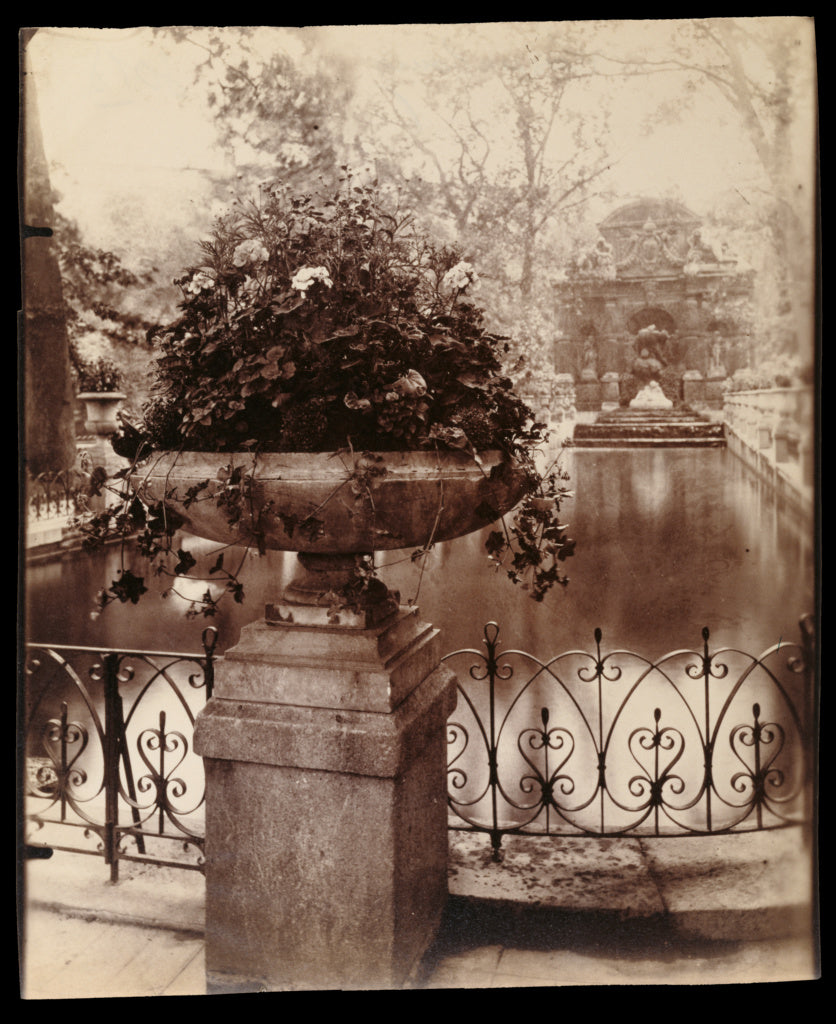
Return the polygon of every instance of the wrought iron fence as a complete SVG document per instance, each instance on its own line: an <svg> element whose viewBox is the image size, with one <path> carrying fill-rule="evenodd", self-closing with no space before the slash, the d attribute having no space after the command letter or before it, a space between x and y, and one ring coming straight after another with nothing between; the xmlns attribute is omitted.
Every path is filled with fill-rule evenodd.
<svg viewBox="0 0 836 1024"><path fill-rule="evenodd" d="M756 657L731 647L710 651L708 628L702 631L702 650L676 650L653 662L630 650L601 651L602 631L595 630L595 652L569 650L544 662L526 651L500 649L498 624L484 626L483 650L462 649L443 658L458 670L459 705L448 723L448 801L452 828L488 833L496 860L505 834L615 837L704 835L776 828L811 821L816 738L813 696L814 639L812 618L803 618L800 644L778 643ZM204 779L202 759L193 753L194 717L212 693L216 629L204 631L202 654L120 651L52 645L27 644L25 741L27 842L33 851L49 848L103 856L115 882L121 860L145 861L203 871Z"/></svg>
<svg viewBox="0 0 836 1024"><path fill-rule="evenodd" d="M47 471L27 478L27 519L35 522L75 516L78 511L78 495L82 486L84 470L88 468L80 455L78 468L54 471Z"/></svg>
<svg viewBox="0 0 836 1024"><path fill-rule="evenodd" d="M46 848L103 856L114 882L118 877L120 860L145 860L193 870L203 870L203 825L204 779L202 759L193 753L192 736L196 713L212 693L216 629L204 629L202 654L106 650L83 647L26 644L25 807L28 852L34 855Z"/></svg>
<svg viewBox="0 0 836 1024"><path fill-rule="evenodd" d="M814 644L812 617L803 618L800 644L778 643L756 657L731 647L709 651L709 629L702 629L702 650L677 650L653 662L627 649L601 654L602 631L595 630L595 652L570 650L545 661L519 650L500 651L498 624L491 622L484 629L484 651L469 649L453 652L443 659L459 670L459 704L448 724L448 805L454 816L450 827L488 832L497 860L503 835L526 833L572 836L634 836L701 835L777 828L810 820L814 738L812 685ZM470 679L485 686L461 683L468 659Z"/></svg>

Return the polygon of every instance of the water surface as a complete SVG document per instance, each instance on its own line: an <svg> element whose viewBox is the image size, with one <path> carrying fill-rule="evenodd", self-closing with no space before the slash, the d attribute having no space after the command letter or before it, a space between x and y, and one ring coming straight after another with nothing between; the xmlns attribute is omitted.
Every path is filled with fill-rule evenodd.
<svg viewBox="0 0 836 1024"><path fill-rule="evenodd" d="M798 616L813 609L814 573L811 526L780 505L750 470L727 449L567 450L563 458L576 494L563 508L578 548L566 565L571 582L538 604L491 567L483 548L485 532L436 546L421 577L407 557L387 570L385 579L406 600L417 596L423 617L442 630L444 651L481 646L482 627L489 619L499 622L504 646L530 650L542 658L569 648L593 648L593 629L602 628L604 650L627 647L653 658L675 648L700 646L702 626L710 627L713 646L734 645L756 653L783 638L796 641ZM28 569L26 636L34 641L160 650L199 650L201 629L208 623L219 627L219 651L235 644L242 625L261 615L264 603L276 600L294 568L294 554L276 553L250 560L245 577L246 602L237 606L230 599L214 619L186 619L187 599L147 594L137 606L110 606L97 620L90 617L96 592L115 578L122 556L117 548L91 556L80 553ZM189 544L206 553L215 545L189 538ZM387 564L410 553L388 552L381 559ZM148 588L162 590L161 582L146 577ZM134 560L135 572L147 572L141 560Z"/></svg>

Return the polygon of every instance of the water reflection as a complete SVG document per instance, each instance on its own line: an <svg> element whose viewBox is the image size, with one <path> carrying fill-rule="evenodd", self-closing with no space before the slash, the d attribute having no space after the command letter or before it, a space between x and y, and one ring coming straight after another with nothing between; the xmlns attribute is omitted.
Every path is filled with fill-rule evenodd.
<svg viewBox="0 0 836 1024"><path fill-rule="evenodd" d="M475 534L434 548L422 577L402 551L387 553L380 561L390 565L386 581L407 599L417 596L423 617L442 630L444 651L480 645L482 625L491 619L501 623L504 645L527 649L545 657L571 647L592 648L595 626L603 628L605 650L626 646L655 658L674 647L699 647L701 627L710 626L713 646L732 644L756 653L785 636L797 639L797 617L813 608L814 578L811 524L802 523L770 495L766 487L731 453L722 449L568 450L565 463L577 495L565 505L565 519L578 543L575 557L567 563L571 584L538 604L492 569L484 552L482 534ZM185 618L190 593L164 600L149 593L137 607L110 606L96 621L90 618L95 593L116 578L121 556L115 547L94 556L76 554L59 561L28 567L26 636L40 642L83 644L157 650L200 650L200 631L209 621L220 629L219 652L235 643L241 627L259 615L265 603L276 600L293 571L295 555L276 552L250 562L245 575L246 603L222 602L220 615L211 620ZM189 538L189 546L208 560L211 545ZM163 590L162 581L145 578L149 589ZM136 558L134 568L142 574L145 565Z"/></svg>

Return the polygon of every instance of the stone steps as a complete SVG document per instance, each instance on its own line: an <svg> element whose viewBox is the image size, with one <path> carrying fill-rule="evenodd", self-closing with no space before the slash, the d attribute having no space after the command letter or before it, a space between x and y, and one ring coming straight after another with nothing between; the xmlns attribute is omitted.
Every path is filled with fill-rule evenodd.
<svg viewBox="0 0 836 1024"><path fill-rule="evenodd" d="M725 447L725 440L721 438L703 438L697 437L675 438L664 438L642 437L626 438L622 436L614 437L601 436L599 437L583 438L571 441L571 446L577 448L625 448L629 447L642 448Z"/></svg>
<svg viewBox="0 0 836 1024"><path fill-rule="evenodd" d="M687 408L666 410L638 409L623 409L600 413L593 424L576 424L571 443L575 447L720 447L726 444L723 425L709 420Z"/></svg>

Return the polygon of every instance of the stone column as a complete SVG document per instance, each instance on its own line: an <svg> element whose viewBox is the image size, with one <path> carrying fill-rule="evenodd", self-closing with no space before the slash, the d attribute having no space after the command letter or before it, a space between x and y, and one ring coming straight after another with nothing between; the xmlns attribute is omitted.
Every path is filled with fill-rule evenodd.
<svg viewBox="0 0 836 1024"><path fill-rule="evenodd" d="M682 380L683 384L683 400L688 406L697 407L704 404L705 400L705 387L703 375L697 370L688 370L684 372Z"/></svg>
<svg viewBox="0 0 836 1024"><path fill-rule="evenodd" d="M601 379L602 389L602 411L612 411L619 408L619 374L611 371L604 374Z"/></svg>
<svg viewBox="0 0 836 1024"><path fill-rule="evenodd" d="M207 993L328 989L384 989L401 987L435 936L447 895L446 721L455 706L455 676L440 661L438 631L419 621L417 608L402 608L371 629L263 620L243 628L239 643L217 663L214 694L195 724L195 748L206 760L206 955Z"/></svg>
<svg viewBox="0 0 836 1024"><path fill-rule="evenodd" d="M723 402L723 392L726 375L723 369L709 371L704 383L704 389L705 401L708 406L715 409L722 408Z"/></svg>

